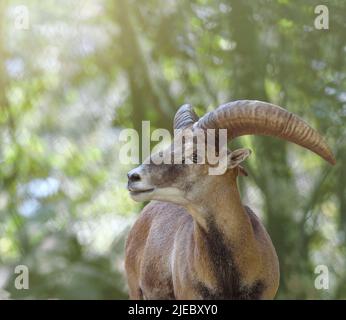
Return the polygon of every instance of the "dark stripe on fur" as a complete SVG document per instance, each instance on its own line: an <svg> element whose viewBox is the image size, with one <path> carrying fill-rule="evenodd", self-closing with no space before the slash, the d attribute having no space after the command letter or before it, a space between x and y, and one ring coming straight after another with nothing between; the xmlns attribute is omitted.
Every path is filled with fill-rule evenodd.
<svg viewBox="0 0 346 320"><path fill-rule="evenodd" d="M197 283L196 288L203 299L209 299L213 300L224 299L235 299L239 300L248 299L260 299L265 288L263 281L259 280L255 281L251 286L245 286L241 284L241 275L237 267L234 262L232 250L230 246L228 245L224 236L217 227L215 222L212 218L208 224L208 231L205 235L206 244L212 268L217 281L217 287L212 290L208 288L202 283Z"/></svg>

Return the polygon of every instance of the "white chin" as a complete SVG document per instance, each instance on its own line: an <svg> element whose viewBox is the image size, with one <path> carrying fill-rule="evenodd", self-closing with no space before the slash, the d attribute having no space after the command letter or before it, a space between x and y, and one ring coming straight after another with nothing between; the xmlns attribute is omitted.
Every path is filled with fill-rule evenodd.
<svg viewBox="0 0 346 320"><path fill-rule="evenodd" d="M139 202L147 201L152 200L153 192L154 190L146 192L147 191L141 192L130 192L130 195L133 200Z"/></svg>
<svg viewBox="0 0 346 320"><path fill-rule="evenodd" d="M186 201L186 200L183 196L183 192L180 190L176 188L172 187L166 187L168 188L164 188L156 189L155 191L152 195L152 199L154 200L165 201L183 205Z"/></svg>
<svg viewBox="0 0 346 320"><path fill-rule="evenodd" d="M173 203L180 204L182 205L186 203L186 199L183 196L183 192L176 188L170 187L166 188L157 188L151 191L143 192L130 192L130 195L133 200L139 202L154 200L171 202Z"/></svg>

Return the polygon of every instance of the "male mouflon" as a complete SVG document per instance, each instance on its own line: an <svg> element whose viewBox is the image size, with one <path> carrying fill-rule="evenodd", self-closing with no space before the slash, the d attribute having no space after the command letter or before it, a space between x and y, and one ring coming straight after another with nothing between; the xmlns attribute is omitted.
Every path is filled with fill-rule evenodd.
<svg viewBox="0 0 346 320"><path fill-rule="evenodd" d="M130 232L127 240L125 265L128 279L130 298L135 299L271 299L275 297L279 282L279 265L277 256L271 240L262 223L250 208L242 204L237 185L237 176L245 173L240 164L251 154L247 148L227 152L227 171L221 175L209 175L208 170L210 164L207 160L203 163L158 164L154 161L148 161L128 173L128 188L133 199L137 201L151 201L143 210ZM174 120L174 129L189 129L193 132L210 129L227 129L228 140L244 135L265 135L277 137L297 144L314 152L332 164L336 162L331 151L318 133L296 115L270 103L247 100L243 100L225 104L198 119L190 105L184 105L178 110ZM173 144L160 154L171 155L175 152ZM185 150L194 148L193 138L184 145ZM183 131L179 131L173 139L180 139ZM152 154L150 160L154 160L159 154Z"/></svg>

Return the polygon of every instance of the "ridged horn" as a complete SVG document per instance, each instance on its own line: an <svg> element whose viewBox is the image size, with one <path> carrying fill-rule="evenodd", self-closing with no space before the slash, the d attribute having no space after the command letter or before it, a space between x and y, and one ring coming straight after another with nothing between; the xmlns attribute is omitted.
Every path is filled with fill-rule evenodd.
<svg viewBox="0 0 346 320"><path fill-rule="evenodd" d="M308 149L317 154L333 165L337 163L330 149L318 132L312 128L303 120L296 115L276 105L265 102L253 100L240 100L225 104L201 117L196 126L203 129L227 129L229 140L244 135L265 135L277 137L297 144Z"/></svg>
<svg viewBox="0 0 346 320"><path fill-rule="evenodd" d="M178 110L174 118L174 123L173 125L174 129L183 129L188 127L194 124L199 119L198 117L195 113L191 105L187 104L183 104Z"/></svg>

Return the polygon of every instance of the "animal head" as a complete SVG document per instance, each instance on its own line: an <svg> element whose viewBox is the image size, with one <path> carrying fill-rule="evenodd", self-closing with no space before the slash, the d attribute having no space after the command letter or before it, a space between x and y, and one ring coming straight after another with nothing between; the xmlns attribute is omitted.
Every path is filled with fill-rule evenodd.
<svg viewBox="0 0 346 320"><path fill-rule="evenodd" d="M230 182L229 176L235 177L239 174L246 174L241 164L252 152L248 149L243 148L232 151L226 148L221 150L219 129L226 129L226 136L228 140L245 135L265 135L277 137L300 145L316 153L330 163L335 165L335 160L331 151L320 135L306 123L296 115L280 107L266 102L247 100L241 100L222 105L215 110L208 113L199 119L190 105L183 105L177 112L174 119L175 134L171 145L164 150L151 155L144 163L128 173L128 187L131 197L137 201L159 200L172 202L183 205L202 199L225 183ZM217 161L226 164L223 174L210 174L210 169L215 166L215 156L217 156ZM209 138L214 132L216 136Z"/></svg>

